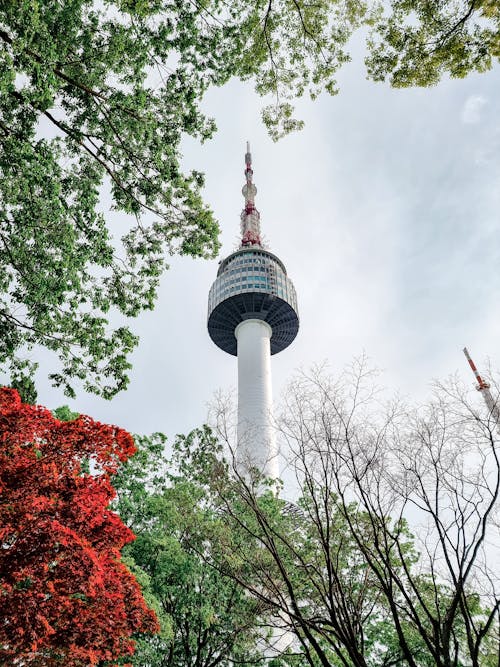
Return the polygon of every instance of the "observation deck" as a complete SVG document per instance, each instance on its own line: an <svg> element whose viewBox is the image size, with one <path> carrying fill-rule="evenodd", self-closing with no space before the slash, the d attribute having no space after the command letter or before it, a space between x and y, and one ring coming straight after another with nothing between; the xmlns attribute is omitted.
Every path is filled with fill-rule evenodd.
<svg viewBox="0 0 500 667"><path fill-rule="evenodd" d="M221 261L216 279L209 292L208 307L208 329L210 337L219 348L228 353L237 356L237 342L234 329L243 321L249 319L259 319L265 321L272 328L272 335L270 340L271 354L276 354L290 345L298 333L299 323L296 292L292 282L288 277L284 265L278 257L256 244L250 244L239 249Z"/></svg>

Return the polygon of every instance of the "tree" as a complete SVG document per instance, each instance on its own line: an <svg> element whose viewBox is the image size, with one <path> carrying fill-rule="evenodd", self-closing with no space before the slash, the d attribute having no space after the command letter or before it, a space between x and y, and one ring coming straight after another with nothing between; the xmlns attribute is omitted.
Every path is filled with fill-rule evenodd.
<svg viewBox="0 0 500 667"><path fill-rule="evenodd" d="M0 368L34 401L32 348L42 345L57 354L60 364L49 377L72 397L77 385L108 398L128 386L129 354L138 340L128 327L109 325L116 316L135 317L154 306L158 284L170 253L210 258L218 252L217 223L200 196L204 176L196 170L185 175L180 166L179 142L186 133L204 142L215 132L214 122L199 111L204 91L236 77L254 80L257 92L272 99L262 112L264 121L275 139L303 125L293 114L292 100L308 92L313 99L323 90L336 94L336 72L350 57L347 48L350 37L360 27L371 26L367 56L368 76L378 81L388 78L394 86L432 85L445 73L460 77L490 68L500 54L500 10L496 0L392 0L390 11L383 13L376 0L318 0L233 1L149 0L26 0L0 3L0 235ZM123 226L115 228L105 218L106 192L113 208L124 216Z"/></svg>
<svg viewBox="0 0 500 667"><path fill-rule="evenodd" d="M398 401L384 405L375 390L365 360L360 360L342 377L334 381L320 372L298 378L289 390L280 427L300 491L299 511L289 512L285 503L272 492L262 493L263 479L238 476L230 487L212 475L224 506L228 534L241 537L213 542L221 547L211 553L213 566L232 577L258 599L274 607L302 650L302 664L355 666L396 665L415 667L479 667L498 664L500 589L498 508L500 477L497 425L481 404L477 408L457 381L437 386L434 399L424 408L410 409Z"/></svg>
<svg viewBox="0 0 500 667"><path fill-rule="evenodd" d="M263 665L262 651L268 631L265 625L267 605L247 595L246 591L233 579L224 576L206 562L206 553L212 549L212 537L224 529L222 516L204 476L197 476L189 454L199 442L198 459L206 459L216 463L210 447L203 447L208 431L200 429L185 437L178 437L171 460L164 459L164 436L136 437L139 452L121 467L113 481L118 493L114 505L120 516L138 537L124 548L124 554L133 571L146 586L145 593L157 612L162 632L156 636L144 636L138 640L136 654L130 659L135 666L164 667L227 667L235 665ZM222 477L227 477L227 471L223 466L219 471Z"/></svg>
<svg viewBox="0 0 500 667"><path fill-rule="evenodd" d="M334 92L333 72L347 57L343 50L352 28L360 22L366 9L363 3L338 4L327 0L314 4L281 0L277 3L210 0L200 3L189 0L44 0L25 0L16 3L0 2L0 257L0 366L24 389L36 366L28 357L32 347L42 345L56 353L61 364L49 376L72 397L77 384L108 399L127 386L130 364L126 357L138 341L127 326L110 327L109 318L117 313L131 318L154 306L158 284L170 253L212 258L218 250L218 226L201 198L202 174L181 172L179 144L185 133L204 141L212 135L215 123L201 114L199 106L207 87L225 83L231 76L255 77L259 94L273 94L276 102L265 110L264 119L277 135L295 128L288 99L310 88L313 95L324 86ZM114 230L104 217L102 193L109 192L113 208L124 215L123 227Z"/></svg>
<svg viewBox="0 0 500 667"><path fill-rule="evenodd" d="M156 632L157 624L154 612L147 608L136 580L120 558L120 549L135 537L108 505L114 494L109 478L121 463L135 452L131 435L116 427L101 424L81 415L73 421L61 422L43 407L22 404L16 390L0 388L0 598L0 660L1 664L18 665L85 667L132 654L134 649L133 633ZM94 474L83 474L82 467L90 459Z"/></svg>
<svg viewBox="0 0 500 667"><path fill-rule="evenodd" d="M291 101L307 92L313 99L323 90L336 94L336 72L350 57L347 48L350 37L360 27L371 26L367 61L369 77L379 81L388 77L393 85L431 85L445 73L457 76L488 69L499 55L500 13L496 0L393 0L389 13L382 13L377 0L259 1L183 0L26 0L0 3L0 235L0 369L34 402L32 348L42 345L57 354L60 364L49 377L71 397L79 385L108 399L128 385L129 354L138 341L127 325L110 326L117 316L134 317L154 307L159 278L167 266L165 256L174 253L206 258L217 254L217 221L201 199L202 173L184 173L180 165L179 143L185 134L207 141L216 125L200 112L200 103L206 90L236 77L254 80L257 92L272 99L262 112L264 121L275 139L303 125L294 116ZM124 216L123 226L115 228L105 218L106 192L113 208Z"/></svg>
<svg viewBox="0 0 500 667"><path fill-rule="evenodd" d="M300 666L390 665L397 646L397 637L390 619L390 612L374 576L370 573L344 518L330 506L318 507L319 515L315 521L301 509L282 500L270 489L262 492L263 479L257 474L252 481L240 477L229 484L214 480L219 493L225 528L212 536L212 548L207 556L213 568L230 577L251 595L270 608L269 624L273 627L277 646L284 651L275 657L277 664ZM354 516L359 512L353 504L348 511ZM408 550L413 547L408 539ZM420 649L415 641L414 650ZM360 521L369 519L358 517Z"/></svg>
<svg viewBox="0 0 500 667"><path fill-rule="evenodd" d="M455 78L464 78L472 72L484 72L490 69L495 61L500 59L500 7L497 0L438 0L431 2L424 0L391 0L387 13L381 15L375 23L369 42L369 52L366 60L369 77L377 81L389 80L393 87L428 86L438 83L445 74Z"/></svg>

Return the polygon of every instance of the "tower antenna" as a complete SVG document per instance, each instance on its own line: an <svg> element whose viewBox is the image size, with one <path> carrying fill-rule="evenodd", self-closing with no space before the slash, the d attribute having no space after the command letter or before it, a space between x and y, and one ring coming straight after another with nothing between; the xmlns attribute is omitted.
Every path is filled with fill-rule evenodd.
<svg viewBox="0 0 500 667"><path fill-rule="evenodd" d="M260 234L260 214L255 206L255 196L257 193L257 189L253 182L252 156L250 150L250 144L247 140L245 159L245 171L244 171L246 182L242 189L242 193L245 199L245 206L241 214L241 247L246 247L254 245L262 246Z"/></svg>
<svg viewBox="0 0 500 667"><path fill-rule="evenodd" d="M466 347L464 347L463 350L465 356L475 376L478 384L476 388L481 394L487 407L489 413L493 418L499 430L500 430L500 410L490 391L490 385L486 382L484 380L479 373Z"/></svg>

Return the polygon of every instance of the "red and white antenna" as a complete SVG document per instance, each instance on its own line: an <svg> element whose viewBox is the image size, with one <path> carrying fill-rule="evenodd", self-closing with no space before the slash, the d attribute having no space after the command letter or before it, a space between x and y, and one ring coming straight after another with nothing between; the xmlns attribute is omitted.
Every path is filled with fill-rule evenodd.
<svg viewBox="0 0 500 667"><path fill-rule="evenodd" d="M482 379L473 361L468 352L467 348L463 348L464 354L478 382L476 388L482 395L489 412L500 430L500 410L490 391L490 385Z"/></svg>
<svg viewBox="0 0 500 667"><path fill-rule="evenodd" d="M241 236L242 234L241 246L261 245L260 230L260 215L255 206L255 197L257 189L252 180L253 176L252 161L249 142L247 142L247 148L245 156L245 174L246 182L242 189L242 193L245 198L245 207L241 214Z"/></svg>
<svg viewBox="0 0 500 667"><path fill-rule="evenodd" d="M490 385L485 382L481 377L471 357L470 356L466 347L464 347L463 350L465 356L478 382L478 386L476 388L479 392L485 389L489 389Z"/></svg>

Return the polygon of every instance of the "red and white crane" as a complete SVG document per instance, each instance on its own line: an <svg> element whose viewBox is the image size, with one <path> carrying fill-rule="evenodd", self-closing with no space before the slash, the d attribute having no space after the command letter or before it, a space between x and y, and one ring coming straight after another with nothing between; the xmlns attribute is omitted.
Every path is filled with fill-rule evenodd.
<svg viewBox="0 0 500 667"><path fill-rule="evenodd" d="M482 395L489 412L500 430L500 409L493 397L490 390L490 385L482 379L475 365L468 352L467 348L463 348L464 354L478 382L476 388Z"/></svg>

